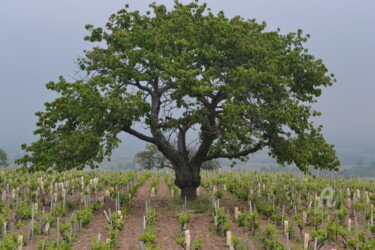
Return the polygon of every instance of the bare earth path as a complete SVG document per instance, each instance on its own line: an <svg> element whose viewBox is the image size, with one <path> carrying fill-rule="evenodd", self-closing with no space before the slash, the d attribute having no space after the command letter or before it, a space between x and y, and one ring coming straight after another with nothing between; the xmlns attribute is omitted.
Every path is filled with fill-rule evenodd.
<svg viewBox="0 0 375 250"><path fill-rule="evenodd" d="M210 210L202 214L198 213L194 213L190 212L191 216L191 219L186 228L191 231L192 238L196 241L201 237L203 237L203 245L202 249L211 250L227 249L225 243L225 239L214 233L214 227L212 219L210 216L212 211ZM211 200L210 194L203 189L205 188L200 187L201 192L199 199L203 198Z"/></svg>
<svg viewBox="0 0 375 250"><path fill-rule="evenodd" d="M73 250L88 249L94 239L97 238L100 232L102 241L107 238L107 231L104 227L108 225L108 221L104 213L105 210L108 214L109 208L113 213L115 210L115 202L112 198L111 200L107 200L101 208L94 212L93 216L93 220L89 224L88 228L84 228L78 235L72 248Z"/></svg>
<svg viewBox="0 0 375 250"><path fill-rule="evenodd" d="M150 196L150 190L152 178L150 178L139 188L134 199L133 199L131 207L128 215L126 216L124 225L125 229L118 234L118 240L117 249L126 250L134 250L138 249L138 239L142 233L142 227L143 219L145 208L145 202Z"/></svg>
<svg viewBox="0 0 375 250"><path fill-rule="evenodd" d="M244 210L248 209L248 202L246 201L241 200L226 192L220 201L221 206L225 208L225 210L229 211L230 217L232 221L231 228L232 234L239 238L243 240L245 239L245 235L246 231L248 234L248 237L250 237L250 233L249 232L248 233L244 227L239 227L237 222L234 217L234 207L238 207L240 211L244 211ZM255 242L249 239L249 245L250 249L256 249Z"/></svg>
<svg viewBox="0 0 375 250"><path fill-rule="evenodd" d="M156 241L158 246L162 249L174 250L175 249L182 249L181 247L177 246L175 242L179 231L181 230L176 211L172 212L169 212L164 209L167 204L173 200L170 194L169 189L164 179L165 178L160 178L159 190L156 194L155 198L152 199L151 204L158 214L158 215L155 227L156 235Z"/></svg>
<svg viewBox="0 0 375 250"><path fill-rule="evenodd" d="M181 227L178 221L179 214L182 212L182 207L169 211L164 207L172 203L176 203L176 198L179 199L179 197L173 198L170 195L169 190L165 182L164 178L160 179L159 191L151 203L158 213L157 221L155 226L156 234L156 241L161 250L180 250L184 249L176 244L176 238L181 231ZM191 221L187 224L187 229L191 231L191 236L194 241L198 241L200 237L203 237L203 249L226 249L225 243L224 239L212 232L210 228L212 224L209 212L203 213L196 213L195 212L187 210L191 216ZM189 202L187 207L189 208ZM174 204L172 207L176 207Z"/></svg>
<svg viewBox="0 0 375 250"><path fill-rule="evenodd" d="M155 197L151 199L151 207L155 209L158 215L154 227L156 234L156 241L161 250L178 250L183 248L177 245L175 241L181 229L178 221L178 217L182 210L178 208L171 211L166 208L169 206L176 207L176 198L171 197L169 190L163 177L161 177L158 191ZM138 191L134 199L129 213L125 220L125 230L119 233L118 238L118 244L117 249L134 250L139 248L138 238L141 236L142 232L141 226L145 209L145 201L150 198L150 188L152 179L149 179ZM203 249L226 249L225 243L225 239L213 233L210 228L211 228L212 222L208 212L201 214L197 214L193 211L189 211L192 217L191 222L187 225L187 229L191 230L193 240L197 241L201 235L204 241L203 245Z"/></svg>

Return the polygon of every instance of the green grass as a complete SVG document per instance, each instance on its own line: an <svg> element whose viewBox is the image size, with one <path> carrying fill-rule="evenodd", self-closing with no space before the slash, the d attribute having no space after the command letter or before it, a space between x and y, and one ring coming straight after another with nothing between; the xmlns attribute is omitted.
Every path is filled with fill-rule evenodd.
<svg viewBox="0 0 375 250"><path fill-rule="evenodd" d="M212 206L211 201L207 196L203 195L194 200L195 201L188 201L187 204L187 209L189 212L196 213L204 213L209 212ZM173 211L177 213L175 214L179 214L182 210L184 202L185 201L178 197L174 197L165 207L166 211L172 212L170 211Z"/></svg>

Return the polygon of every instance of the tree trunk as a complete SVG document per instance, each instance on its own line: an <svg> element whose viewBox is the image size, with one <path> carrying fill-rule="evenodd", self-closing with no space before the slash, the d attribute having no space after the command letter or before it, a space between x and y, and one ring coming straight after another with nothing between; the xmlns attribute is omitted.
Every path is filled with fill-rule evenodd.
<svg viewBox="0 0 375 250"><path fill-rule="evenodd" d="M181 199L185 199L185 196L187 200L195 200L197 197L196 191L196 187L192 186L186 186L182 188L181 189Z"/></svg>
<svg viewBox="0 0 375 250"><path fill-rule="evenodd" d="M184 166L182 167L175 168L176 174L175 185L179 187L181 190L181 199L185 199L190 200L194 200L197 198L196 189L200 184L201 180L200 175L200 167Z"/></svg>

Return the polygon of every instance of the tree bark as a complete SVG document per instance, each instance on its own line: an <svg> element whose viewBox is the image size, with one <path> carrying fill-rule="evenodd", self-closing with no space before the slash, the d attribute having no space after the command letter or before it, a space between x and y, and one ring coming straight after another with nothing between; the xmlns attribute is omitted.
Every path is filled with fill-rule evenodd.
<svg viewBox="0 0 375 250"><path fill-rule="evenodd" d="M185 199L190 200L194 200L197 198L196 189L200 185L201 181L200 174L200 168L198 167L194 167L186 165L184 166L175 168L176 174L175 185L179 187L181 190L181 199Z"/></svg>
<svg viewBox="0 0 375 250"><path fill-rule="evenodd" d="M197 187L191 186L186 186L182 188L181 189L181 199L185 199L185 196L187 200L193 200L197 199L196 188Z"/></svg>

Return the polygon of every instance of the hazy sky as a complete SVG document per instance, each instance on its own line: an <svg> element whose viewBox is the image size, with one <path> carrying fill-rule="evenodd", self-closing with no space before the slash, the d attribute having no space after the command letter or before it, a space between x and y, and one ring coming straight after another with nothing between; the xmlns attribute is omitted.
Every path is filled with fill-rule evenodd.
<svg viewBox="0 0 375 250"><path fill-rule="evenodd" d="M330 72L336 74L337 82L334 86L324 90L315 107L324 114L316 121L324 126L324 133L328 141L335 144L339 149L353 148L359 151L366 150L375 155L375 86L374 82L375 60L375 14L375 1L310 0L207 0L208 6L215 12L223 9L228 17L239 15L248 18L255 18L259 21L267 21L269 31L279 27L283 33L295 31L299 28L312 36L306 45L312 54L323 60ZM61 1L41 0L25 1L16 0L0 1L0 147L9 152L19 151L19 145L24 142L30 142L35 139L32 133L35 128L35 112L43 109L43 103L53 99L53 93L47 91L44 85L49 81L57 79L60 74L66 77L73 76L77 69L74 60L83 54L83 49L91 47L90 43L82 41L87 33L84 28L84 24L104 25L109 15L122 8L125 3L130 4L131 9L137 9L144 12L151 1L87 0L67 0ZM156 1L171 7L174 1ZM191 1L181 1L186 3Z"/></svg>

